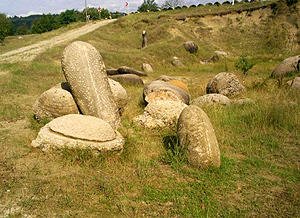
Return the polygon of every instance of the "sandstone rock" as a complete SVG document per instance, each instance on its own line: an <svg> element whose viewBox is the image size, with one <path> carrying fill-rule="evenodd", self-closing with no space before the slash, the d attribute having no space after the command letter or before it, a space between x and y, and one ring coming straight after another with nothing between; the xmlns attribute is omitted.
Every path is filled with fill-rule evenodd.
<svg viewBox="0 0 300 218"><path fill-rule="evenodd" d="M130 68L126 66L121 66L123 67L118 68L118 73L121 74L133 74L139 76L147 76L147 73L143 72Z"/></svg>
<svg viewBox="0 0 300 218"><path fill-rule="evenodd" d="M143 86L144 84L143 80L138 76L133 74L123 74L121 75L113 75L108 78L110 78L122 84L123 85L130 85L139 86Z"/></svg>
<svg viewBox="0 0 300 218"><path fill-rule="evenodd" d="M79 41L75 41L65 48L62 59L62 69L66 79L70 85L75 100L80 109L83 114L98 117L110 123L113 128L117 128L120 123L120 119L115 101L114 101L111 89L110 89L104 63L100 54L93 46L87 43Z"/></svg>
<svg viewBox="0 0 300 218"><path fill-rule="evenodd" d="M186 104L189 104L190 98L189 93L184 90L166 82L160 81L154 81L149 84L145 86L144 91L143 93L145 102L149 103L149 102L157 100L168 100L181 101Z"/></svg>
<svg viewBox="0 0 300 218"><path fill-rule="evenodd" d="M78 114L79 112L76 104L74 100L72 95L67 91L59 87L54 87L50 89L41 94L40 96L35 102L33 106L33 110L35 118L39 120L42 119L46 119L44 118L51 119L56 118L64 115L71 114Z"/></svg>
<svg viewBox="0 0 300 218"><path fill-rule="evenodd" d="M151 102L147 105L143 114L138 116L133 120L137 123L138 123L147 128L153 129L154 128L160 128L168 126L169 127L175 127L181 111L188 106L180 101L160 100L156 100L158 101L153 101Z"/></svg>
<svg viewBox="0 0 300 218"><path fill-rule="evenodd" d="M211 166L218 167L220 166L220 152L216 136L215 135L214 130L209 118L203 110L195 105L192 105L185 108L182 112L179 118L177 126L177 132L179 140L180 145L187 149L188 160L191 165L201 168L206 168Z"/></svg>
<svg viewBox="0 0 300 218"><path fill-rule="evenodd" d="M271 77L276 78L278 79L280 84L281 84L283 78L289 74L289 73L296 72L300 70L300 55L295 56L291 57L290 57L284 60L278 65L276 67L273 71L271 75Z"/></svg>
<svg viewBox="0 0 300 218"><path fill-rule="evenodd" d="M173 57L171 63L173 66L178 67L185 66L183 64L178 57Z"/></svg>
<svg viewBox="0 0 300 218"><path fill-rule="evenodd" d="M219 50L215 51L215 54L219 56L227 57L228 55L228 53L224 51L217 51Z"/></svg>
<svg viewBox="0 0 300 218"><path fill-rule="evenodd" d="M191 104L194 105L201 107L203 106L218 105L229 105L231 102L229 98L223 95L219 94L208 94L201 96L193 100L192 100Z"/></svg>
<svg viewBox="0 0 300 218"><path fill-rule="evenodd" d="M296 78L287 82L288 85L295 89L300 89L300 77L296 77Z"/></svg>
<svg viewBox="0 0 300 218"><path fill-rule="evenodd" d="M167 83L177 87L178 88L182 89L183 90L188 93L189 93L188 85L184 82L181 80L173 79L175 80L171 80L167 81Z"/></svg>
<svg viewBox="0 0 300 218"><path fill-rule="evenodd" d="M149 73L153 73L154 72L152 66L151 65L147 63L143 63L142 66L142 70L148 74Z"/></svg>
<svg viewBox="0 0 300 218"><path fill-rule="evenodd" d="M66 148L75 149L73 148L84 149L90 149L100 151L119 150L123 150L124 140L120 133L114 130L110 125L110 124L101 119L95 117L84 115L74 114L70 114L55 119L43 127L38 134L37 138L32 142L32 147L38 147L45 151L53 149Z"/></svg>
<svg viewBox="0 0 300 218"><path fill-rule="evenodd" d="M121 84L116 81L112 80L113 79L108 79L111 90L113 94L114 99L120 112L122 112L125 106L127 105L128 101L128 96L126 91Z"/></svg>
<svg viewBox="0 0 300 218"><path fill-rule="evenodd" d="M218 93L224 95L228 97L235 96L245 91L245 87L240 83L238 79L234 74L230 73L223 72L218 74L207 84L206 91L208 94L213 93Z"/></svg>
<svg viewBox="0 0 300 218"><path fill-rule="evenodd" d="M188 41L184 43L184 47L186 50L187 51L191 53L197 53L198 49L198 45L196 44L192 41Z"/></svg>

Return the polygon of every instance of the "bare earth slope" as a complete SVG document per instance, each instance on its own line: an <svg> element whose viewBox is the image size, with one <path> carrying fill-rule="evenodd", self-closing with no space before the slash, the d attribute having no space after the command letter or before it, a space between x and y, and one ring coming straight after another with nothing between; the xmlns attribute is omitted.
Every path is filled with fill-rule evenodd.
<svg viewBox="0 0 300 218"><path fill-rule="evenodd" d="M45 40L31 45L14 50L8 52L0 55L0 62L9 62L30 61L32 60L39 54L56 45L69 41L73 40L79 37L95 30L102 26L106 25L115 21L116 20L106 20L98 22L94 23L91 23L79 28L71 30L60 35L54 37L48 40Z"/></svg>

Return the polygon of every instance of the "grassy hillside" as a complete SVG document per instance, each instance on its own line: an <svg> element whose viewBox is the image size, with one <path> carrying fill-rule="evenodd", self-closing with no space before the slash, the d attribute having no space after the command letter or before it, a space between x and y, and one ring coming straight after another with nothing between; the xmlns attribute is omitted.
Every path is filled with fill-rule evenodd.
<svg viewBox="0 0 300 218"><path fill-rule="evenodd" d="M256 103L252 105L204 108L211 120L215 129L221 152L221 168L203 171L190 167L178 149L175 129L169 129L149 131L133 124L131 119L143 111L140 101L142 94L142 87L126 87L130 100L122 118L123 127L119 130L126 139L125 150L120 154L102 154L94 157L90 151L76 151L63 150L46 154L29 146L43 124L38 124L32 118L32 105L37 97L44 91L63 80L60 64L60 58L65 45L53 48L39 56L34 61L14 64L4 63L0 65L0 214L19 216L31 215L46 216L127 216L208 217L223 216L227 217L246 216L254 216L299 217L300 198L299 187L300 182L299 163L300 120L299 91L291 90L286 87L278 88L276 80L266 80L275 66L282 60L291 55L299 54L298 38L299 34L299 2L295 8L287 8L284 4L278 8L270 3L238 4L234 6L209 6L171 11L130 15L81 38L95 46L102 55L107 67L116 67L125 65L139 69L144 62L151 63L155 71L145 80L150 81L161 75L172 75L187 79L192 98L205 94L206 83L216 74L226 70L236 73L247 88L247 92L240 96L252 98ZM256 64L246 77L235 70L234 63L240 55L245 55ZM212 64L201 65L199 60L211 57L215 50L223 50L229 54L228 58ZM187 40L194 40L199 46L199 52L195 55L187 53L181 44ZM140 50L142 30L148 30L149 45L146 49ZM177 68L169 64L173 56L179 57L186 66ZM35 36L34 40L41 40L43 36ZM11 42L10 48L19 46ZM257 7L264 7L253 11Z"/></svg>

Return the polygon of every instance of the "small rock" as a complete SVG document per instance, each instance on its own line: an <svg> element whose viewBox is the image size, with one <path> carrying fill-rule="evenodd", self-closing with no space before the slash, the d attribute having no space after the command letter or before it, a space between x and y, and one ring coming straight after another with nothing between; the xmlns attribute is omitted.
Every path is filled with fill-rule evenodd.
<svg viewBox="0 0 300 218"><path fill-rule="evenodd" d="M179 58L174 56L172 59L171 64L176 67L179 67L184 66L182 62L181 62Z"/></svg>
<svg viewBox="0 0 300 218"><path fill-rule="evenodd" d="M147 63L143 63L142 66L142 70L148 74L149 73L153 73L154 72L152 66L151 65Z"/></svg>
<svg viewBox="0 0 300 218"><path fill-rule="evenodd" d="M224 95L228 97L235 96L245 91L245 87L240 83L236 75L230 73L223 72L218 74L207 84L206 90L207 94L214 93L216 93Z"/></svg>
<svg viewBox="0 0 300 218"><path fill-rule="evenodd" d="M133 74L124 74L120 75L113 75L108 77L122 84L123 85L130 85L139 86L143 86L144 84L143 80L138 76Z"/></svg>
<svg viewBox="0 0 300 218"><path fill-rule="evenodd" d="M208 94L201 96L193 100L192 100L191 104L194 105L201 107L203 106L218 105L229 105L231 102L229 98L223 95L219 94Z"/></svg>
<svg viewBox="0 0 300 218"><path fill-rule="evenodd" d="M211 166L218 167L220 166L220 152L219 147L212 124L211 124L210 120L204 111L200 108L194 105L192 105L185 108L180 115L177 126L177 132L180 146L187 148L187 154L189 163L194 166L200 168L207 168Z"/></svg>
<svg viewBox="0 0 300 218"><path fill-rule="evenodd" d="M288 85L295 89L300 89L300 77L296 77L296 78L287 82Z"/></svg>
<svg viewBox="0 0 300 218"><path fill-rule="evenodd" d="M184 47L186 50L187 51L191 53L197 53L198 49L198 45L196 44L192 41L188 41L184 43Z"/></svg>
<svg viewBox="0 0 300 218"><path fill-rule="evenodd" d="M133 74L139 76L147 76L147 73L135 70L135 69L130 68L126 66L121 66L123 67L118 68L118 73L121 74Z"/></svg>
<svg viewBox="0 0 300 218"><path fill-rule="evenodd" d="M113 94L114 99L116 103L120 113L122 113L124 109L128 102L128 96L126 91L121 84L116 81L112 80L113 79L108 79L111 90Z"/></svg>

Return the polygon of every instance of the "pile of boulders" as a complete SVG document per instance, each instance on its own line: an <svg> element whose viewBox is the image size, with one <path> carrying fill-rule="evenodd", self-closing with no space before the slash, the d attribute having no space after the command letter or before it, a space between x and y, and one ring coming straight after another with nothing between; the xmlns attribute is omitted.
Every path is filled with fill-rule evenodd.
<svg viewBox="0 0 300 218"><path fill-rule="evenodd" d="M120 124L120 114L127 102L128 97L125 89L117 82L109 79L106 73L105 66L102 58L98 51L91 45L80 41L75 41L65 48L62 59L62 69L67 82L56 86L45 92L38 98L34 105L35 117L39 119L45 118L54 119L41 129L36 139L31 143L35 147L39 147L45 150L64 147L73 148L88 148L99 151L116 150L122 150L124 143L124 139L117 130Z"/></svg>

